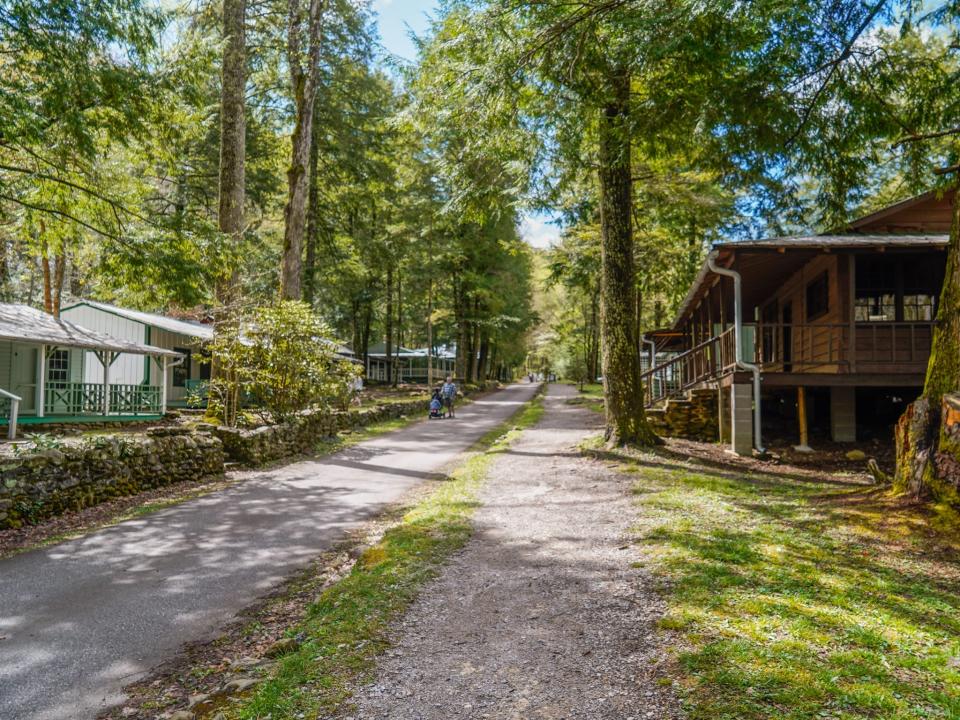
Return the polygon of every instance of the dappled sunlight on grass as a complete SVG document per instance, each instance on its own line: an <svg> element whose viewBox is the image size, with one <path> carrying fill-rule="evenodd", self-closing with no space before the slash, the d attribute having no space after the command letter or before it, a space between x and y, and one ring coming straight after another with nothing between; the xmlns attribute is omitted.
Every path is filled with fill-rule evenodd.
<svg viewBox="0 0 960 720"><path fill-rule="evenodd" d="M682 467L658 455L632 455L622 467L636 479L637 533L643 548L642 564L660 578L671 608L659 627L676 634L678 663L691 719L804 718L960 718L960 557L951 537L936 531L930 514L896 501L879 491L743 471L739 477L714 468Z"/></svg>

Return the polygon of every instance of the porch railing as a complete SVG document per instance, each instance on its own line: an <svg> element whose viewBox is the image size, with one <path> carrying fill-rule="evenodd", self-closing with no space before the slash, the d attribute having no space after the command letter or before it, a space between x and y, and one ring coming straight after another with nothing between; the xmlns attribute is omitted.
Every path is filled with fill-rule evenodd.
<svg viewBox="0 0 960 720"><path fill-rule="evenodd" d="M103 415L105 411L104 402L104 385L99 383L49 382L45 387L44 413L48 415ZM157 414L161 413L161 389L155 386L116 384L110 384L109 389L109 403L105 413L124 415Z"/></svg>
<svg viewBox="0 0 960 720"><path fill-rule="evenodd" d="M18 396L0 388L0 417L4 417L7 420L8 430L7 429L8 439L13 440L16 436L19 411L19 407L22 399Z"/></svg>
<svg viewBox="0 0 960 720"><path fill-rule="evenodd" d="M735 337L733 328L730 328L719 335L711 338L659 365L641 374L644 394L645 406L650 407L663 400L683 394L687 390L699 384L719 378L732 371L736 364Z"/></svg>
<svg viewBox="0 0 960 720"><path fill-rule="evenodd" d="M859 370L894 372L912 372L925 366L930 353L933 322L871 322L851 324L828 323L818 324L774 323L758 325L755 337L755 350L757 361L765 370L791 372L853 372Z"/></svg>

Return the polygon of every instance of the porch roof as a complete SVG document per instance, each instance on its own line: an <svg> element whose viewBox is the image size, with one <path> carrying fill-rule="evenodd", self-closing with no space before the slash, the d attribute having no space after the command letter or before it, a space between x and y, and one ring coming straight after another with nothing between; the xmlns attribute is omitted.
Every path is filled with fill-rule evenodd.
<svg viewBox="0 0 960 720"><path fill-rule="evenodd" d="M93 350L102 350L143 355L179 357L179 353L170 350L112 337L106 334L91 330L51 315L26 305L0 303L0 339L45 344L61 347L69 347Z"/></svg>
<svg viewBox="0 0 960 720"><path fill-rule="evenodd" d="M712 249L719 252L716 264L731 268L739 252L755 253L747 257L798 266L817 253L843 249L852 250L944 250L949 242L949 235L943 234L877 234L871 235L850 233L852 234L835 234L788 236L754 240L745 240L714 243ZM712 274L705 260L679 308L671 327L674 331L678 329L687 315L712 284ZM772 283L778 279L771 272L763 272L764 277ZM742 272L744 268L735 268Z"/></svg>
<svg viewBox="0 0 960 720"><path fill-rule="evenodd" d="M100 302L85 299L80 300L62 309L65 311L83 305L136 322L180 335L205 341L213 340L214 330L213 325L206 325L198 322L182 320L159 314L133 310Z"/></svg>

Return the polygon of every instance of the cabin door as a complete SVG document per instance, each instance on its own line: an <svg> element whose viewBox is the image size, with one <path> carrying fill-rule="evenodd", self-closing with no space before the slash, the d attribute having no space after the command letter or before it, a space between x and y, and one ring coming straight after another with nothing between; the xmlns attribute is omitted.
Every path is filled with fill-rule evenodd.
<svg viewBox="0 0 960 720"><path fill-rule="evenodd" d="M37 388L36 381L38 348L13 342L12 347L11 387L5 389L22 398L19 410L23 415L33 415L36 411L36 398Z"/></svg>
<svg viewBox="0 0 960 720"><path fill-rule="evenodd" d="M793 347L792 336L792 301L787 301L782 304L782 339L782 350L783 372L789 372L792 370L792 351Z"/></svg>

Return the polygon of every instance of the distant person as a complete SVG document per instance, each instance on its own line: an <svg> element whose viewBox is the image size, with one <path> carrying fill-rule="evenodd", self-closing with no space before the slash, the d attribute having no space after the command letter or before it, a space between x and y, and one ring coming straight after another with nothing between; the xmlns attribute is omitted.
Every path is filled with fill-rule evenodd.
<svg viewBox="0 0 960 720"><path fill-rule="evenodd" d="M441 388L441 395L448 418L455 418L454 407L455 400L458 390L456 385L450 376L447 376L444 383Z"/></svg>

